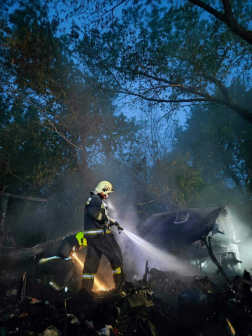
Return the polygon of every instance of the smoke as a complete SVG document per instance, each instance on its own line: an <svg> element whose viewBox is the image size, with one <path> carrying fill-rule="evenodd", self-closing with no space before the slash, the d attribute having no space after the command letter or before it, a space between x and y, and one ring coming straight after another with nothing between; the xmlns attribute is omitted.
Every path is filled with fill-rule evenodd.
<svg viewBox="0 0 252 336"><path fill-rule="evenodd" d="M138 236L137 228L138 226L139 220L137 212L133 204L124 206L124 214L117 212L117 208L114 204L113 195L107 202L112 217L119 221L124 230L121 235L117 235L117 231L114 227L113 229L115 237L122 249L126 273L131 278L135 276L142 277L145 270L145 262L148 258L150 268L157 268L164 271L171 270L176 270L188 275L194 275L200 272L197 268L179 259L173 255L151 244ZM240 256L240 260L242 261L241 268L242 270L246 269L250 271L252 267L251 261L252 259L252 231L245 220L241 220L239 214L234 214L234 210L231 210L231 215L237 242L240 241L238 245Z"/></svg>
<svg viewBox="0 0 252 336"><path fill-rule="evenodd" d="M236 213L234 209L231 210L232 221L237 240L239 241L238 246L240 257L241 262L242 260L241 268L242 270L246 269L247 271L251 272L252 268L252 248L251 250L252 242L252 230L245 218L243 220L240 215Z"/></svg>
<svg viewBox="0 0 252 336"><path fill-rule="evenodd" d="M125 234L133 241L140 250L139 257L140 261L143 262L140 257L144 257L144 254L148 256L149 263L154 267L165 271L170 270L182 271L184 275L190 275L195 274L195 270L190 267L187 263L180 260L171 254L165 251L163 251L157 247L129 231L125 230Z"/></svg>
<svg viewBox="0 0 252 336"><path fill-rule="evenodd" d="M178 271L186 275L194 275L200 272L193 266L188 265L188 263L181 260L166 251L162 250L157 246L155 246L138 236L137 227L139 220L137 216L137 212L132 204L125 207L124 209L126 216L119 216L111 199L110 198L107 202L109 209L114 218L119 221L124 230L119 236L116 228L112 226L112 230L116 239L122 250L125 270L127 276L132 279L133 277L142 278L145 271L145 265L146 259L148 259L150 268L156 268L160 270L166 271L170 270L174 271Z"/></svg>
<svg viewBox="0 0 252 336"><path fill-rule="evenodd" d="M112 232L122 251L125 271L126 275L127 275L131 278L136 275L139 277L143 275L144 271L144 262L142 258L140 262L139 253L139 248L124 234L124 230L120 235L116 228L112 226ZM132 204L126 204L123 208L123 213L118 211L120 205L118 201L116 202L114 195L112 195L106 202L109 208L109 215L113 218L117 220L124 229L132 232L136 232L137 224L139 220L137 216L137 212ZM117 206L114 204L118 202Z"/></svg>

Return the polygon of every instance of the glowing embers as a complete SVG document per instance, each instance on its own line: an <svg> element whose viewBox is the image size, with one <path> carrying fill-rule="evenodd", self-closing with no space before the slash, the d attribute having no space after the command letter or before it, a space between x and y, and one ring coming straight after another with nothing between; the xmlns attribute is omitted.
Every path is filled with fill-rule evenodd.
<svg viewBox="0 0 252 336"><path fill-rule="evenodd" d="M93 291L98 292L102 291L103 292L110 290L108 286L106 289L106 286L97 279L96 278L95 276L94 281L94 286Z"/></svg>
<svg viewBox="0 0 252 336"><path fill-rule="evenodd" d="M94 280L94 286L93 291L108 291L109 289L109 287L107 287L95 277ZM77 264L83 268L84 264L81 261L74 252L72 255L72 257L79 263Z"/></svg>

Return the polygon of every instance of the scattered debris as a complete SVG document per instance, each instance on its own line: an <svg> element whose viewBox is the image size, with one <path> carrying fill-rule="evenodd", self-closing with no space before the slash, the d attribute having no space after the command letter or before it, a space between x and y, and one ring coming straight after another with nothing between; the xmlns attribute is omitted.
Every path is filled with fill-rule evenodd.
<svg viewBox="0 0 252 336"><path fill-rule="evenodd" d="M13 289L11 290L7 290L6 293L7 298L8 297L12 296L16 296L18 292L18 290L17 289Z"/></svg>
<svg viewBox="0 0 252 336"><path fill-rule="evenodd" d="M71 318L71 322L69 323L74 324L78 324L79 326L80 322L79 319L75 316L72 314L67 314L67 318Z"/></svg>
<svg viewBox="0 0 252 336"><path fill-rule="evenodd" d="M107 336L114 335L114 330L112 326L110 325L106 325L106 326L98 331L98 335L101 336Z"/></svg>
<svg viewBox="0 0 252 336"><path fill-rule="evenodd" d="M43 332L38 335L40 336L61 336L62 334L58 329L53 326L51 326L48 328Z"/></svg>
<svg viewBox="0 0 252 336"><path fill-rule="evenodd" d="M252 331L252 284L250 274L245 271L242 277L236 276L234 280L224 287L215 282L212 277L202 276L184 276L175 271L163 272L154 268L150 270L146 261L145 274L143 278L132 283L126 283L124 292L116 293L112 291L97 292L92 295L83 290L76 294L71 293L68 297L61 294L53 298L50 293L42 291L43 295L39 295L42 284L36 281L33 285L33 293L37 292L39 297L29 296L31 283L23 276L19 292L10 288L0 298L0 336L11 335L29 335L52 336L82 335L86 336L145 335L153 336L172 335L199 335L206 336L215 334L226 335L250 335ZM8 297L7 293L14 293ZM24 281L26 284L24 293Z"/></svg>

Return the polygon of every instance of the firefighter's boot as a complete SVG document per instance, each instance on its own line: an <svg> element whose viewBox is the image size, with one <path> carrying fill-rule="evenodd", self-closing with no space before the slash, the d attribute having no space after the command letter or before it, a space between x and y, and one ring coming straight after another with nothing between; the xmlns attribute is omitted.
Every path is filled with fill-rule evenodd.
<svg viewBox="0 0 252 336"><path fill-rule="evenodd" d="M113 276L113 277L115 285L115 291L120 291L122 289L123 285L123 280L122 273L114 275Z"/></svg>
<svg viewBox="0 0 252 336"><path fill-rule="evenodd" d="M94 282L94 278L90 279L83 278L82 281L82 288L83 288L88 292L90 293L92 290Z"/></svg>

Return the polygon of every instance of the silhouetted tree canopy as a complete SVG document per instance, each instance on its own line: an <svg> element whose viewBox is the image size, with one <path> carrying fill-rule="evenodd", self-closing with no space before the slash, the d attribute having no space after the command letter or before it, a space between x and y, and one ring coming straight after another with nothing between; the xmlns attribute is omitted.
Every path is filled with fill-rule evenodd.
<svg viewBox="0 0 252 336"><path fill-rule="evenodd" d="M235 206L247 219L251 217L252 187L251 173L252 167L251 137L252 128L251 61L252 57L250 24L252 9L249 1L218 2L188 1L82 1L26 0L18 2L4 0L0 6L0 190L16 194L47 198L49 202L41 204L20 200L9 200L6 224L19 244L29 246L83 226L83 208L89 193L100 180L111 180L116 191L110 199L117 211L114 215L120 220L141 222L156 212L164 212L180 208L206 206Z"/></svg>

